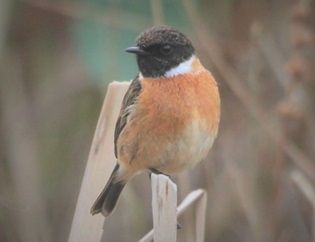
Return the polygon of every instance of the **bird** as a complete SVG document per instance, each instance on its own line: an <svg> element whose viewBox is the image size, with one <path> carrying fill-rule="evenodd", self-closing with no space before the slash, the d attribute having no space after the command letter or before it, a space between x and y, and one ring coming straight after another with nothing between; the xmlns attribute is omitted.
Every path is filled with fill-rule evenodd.
<svg viewBox="0 0 315 242"><path fill-rule="evenodd" d="M90 211L92 215L100 213L105 217L109 216L115 208L120 195L128 181L141 172L161 174L172 176L192 167L205 158L217 137L220 118L220 97L217 83L213 76L201 63L195 53L195 49L191 41L181 32L171 26L154 26L145 30L137 37L135 46L124 49L129 53L135 54L139 71L131 83L123 99L120 112L116 124L114 134L114 150L117 162L105 187L97 198Z"/></svg>

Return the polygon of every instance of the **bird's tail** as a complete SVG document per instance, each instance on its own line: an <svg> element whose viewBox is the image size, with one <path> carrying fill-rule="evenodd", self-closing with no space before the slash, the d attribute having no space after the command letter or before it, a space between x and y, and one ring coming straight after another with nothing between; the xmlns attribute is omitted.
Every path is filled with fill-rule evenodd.
<svg viewBox="0 0 315 242"><path fill-rule="evenodd" d="M102 213L105 217L109 216L113 211L115 208L120 195L127 181L125 180L121 180L117 179L118 172L119 168L119 164L117 164L112 173L105 187L94 203L90 211L92 215L94 215L98 213Z"/></svg>

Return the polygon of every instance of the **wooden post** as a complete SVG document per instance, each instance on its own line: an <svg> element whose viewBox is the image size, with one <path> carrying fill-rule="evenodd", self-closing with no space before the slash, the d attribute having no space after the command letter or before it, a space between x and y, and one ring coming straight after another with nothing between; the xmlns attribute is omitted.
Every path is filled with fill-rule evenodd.
<svg viewBox="0 0 315 242"><path fill-rule="evenodd" d="M116 160L114 156L114 131L116 122L120 109L123 97L129 86L129 82L113 82L108 87L107 93L103 105L94 136L88 160L81 187L75 212L69 237L69 242L73 242L100 241L102 234L102 230L104 221L104 217L100 215L91 216L90 209L93 203L105 185L116 163Z"/></svg>
<svg viewBox="0 0 315 242"><path fill-rule="evenodd" d="M151 174L152 186L152 206L153 214L154 236L154 242L164 242L166 241L171 242L176 242L177 230L177 187L166 175L161 175Z"/></svg>

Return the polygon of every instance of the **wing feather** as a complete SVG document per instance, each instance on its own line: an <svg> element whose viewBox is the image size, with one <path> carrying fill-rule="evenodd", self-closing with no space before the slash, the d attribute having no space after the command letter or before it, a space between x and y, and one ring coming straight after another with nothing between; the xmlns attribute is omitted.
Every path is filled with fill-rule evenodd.
<svg viewBox="0 0 315 242"><path fill-rule="evenodd" d="M120 134L126 125L128 121L128 117L129 115L132 111L135 104L140 93L142 88L139 79L139 75L137 75L131 83L124 97L121 108L119 116L116 123L114 137L115 153L116 159L117 157L117 142Z"/></svg>

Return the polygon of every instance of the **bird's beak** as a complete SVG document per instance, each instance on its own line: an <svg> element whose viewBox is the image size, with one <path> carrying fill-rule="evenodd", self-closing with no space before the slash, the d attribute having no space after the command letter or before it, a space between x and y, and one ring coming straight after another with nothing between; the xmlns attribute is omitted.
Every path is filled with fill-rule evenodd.
<svg viewBox="0 0 315 242"><path fill-rule="evenodd" d="M134 47L129 47L125 49L126 52L131 53L137 54L140 55L148 55L149 53L141 48L141 47L136 46Z"/></svg>

